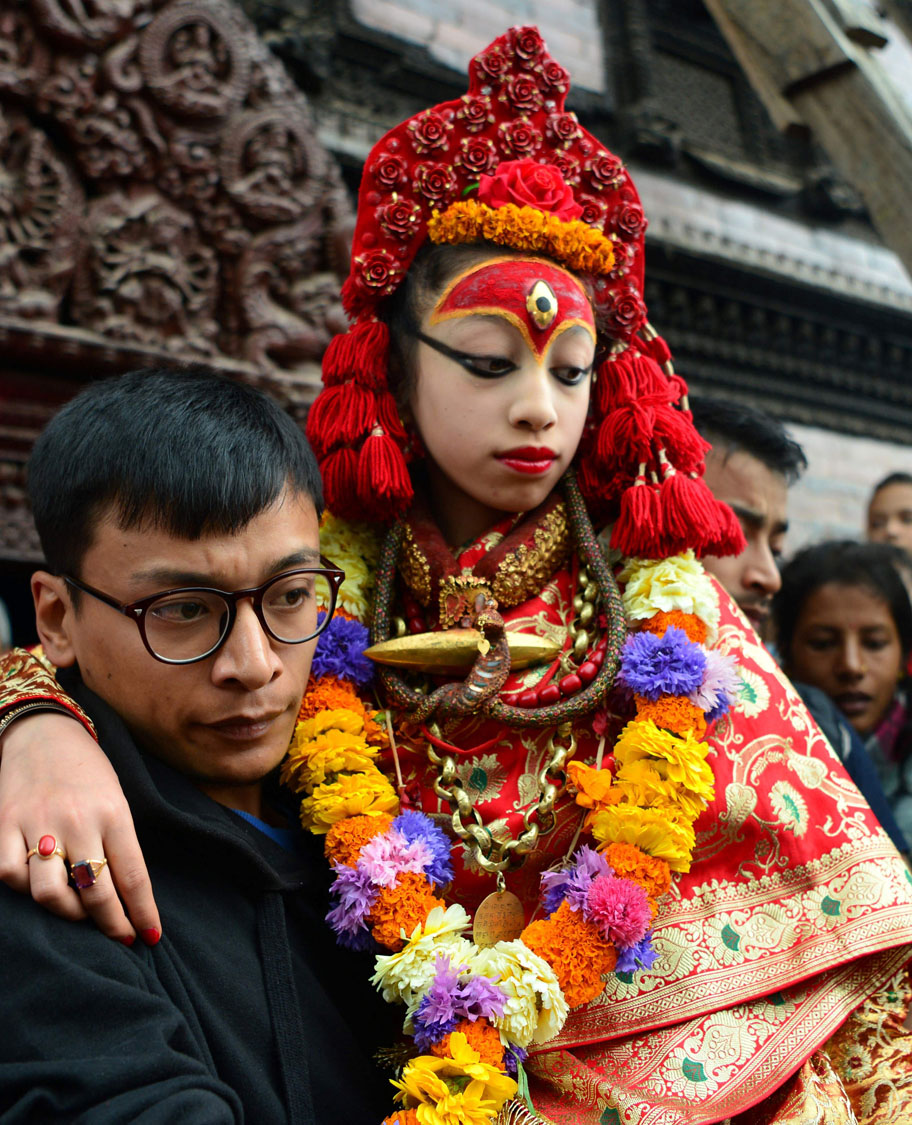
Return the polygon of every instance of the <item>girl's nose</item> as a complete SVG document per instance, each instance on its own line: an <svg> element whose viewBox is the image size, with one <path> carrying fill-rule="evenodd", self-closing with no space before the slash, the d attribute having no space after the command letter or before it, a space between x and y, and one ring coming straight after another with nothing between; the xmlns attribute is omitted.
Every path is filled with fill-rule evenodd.
<svg viewBox="0 0 912 1125"><path fill-rule="evenodd" d="M549 373L530 359L521 370L517 386L517 394L510 408L509 419L513 426L530 429L536 433L553 426L558 418L554 394L553 381Z"/></svg>

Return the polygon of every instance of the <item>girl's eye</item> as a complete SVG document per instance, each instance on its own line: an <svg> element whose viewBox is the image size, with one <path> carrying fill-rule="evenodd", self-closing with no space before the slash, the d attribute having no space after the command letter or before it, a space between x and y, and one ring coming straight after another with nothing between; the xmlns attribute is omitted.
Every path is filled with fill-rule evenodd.
<svg viewBox="0 0 912 1125"><path fill-rule="evenodd" d="M482 378L497 378L510 373L516 369L516 365L510 360L504 357L488 356L473 356L466 353L460 360L465 369L471 373Z"/></svg>
<svg viewBox="0 0 912 1125"><path fill-rule="evenodd" d="M569 386L574 386L580 384L591 374L592 368L591 366L585 369L574 367L561 367L552 369L552 373L559 382Z"/></svg>

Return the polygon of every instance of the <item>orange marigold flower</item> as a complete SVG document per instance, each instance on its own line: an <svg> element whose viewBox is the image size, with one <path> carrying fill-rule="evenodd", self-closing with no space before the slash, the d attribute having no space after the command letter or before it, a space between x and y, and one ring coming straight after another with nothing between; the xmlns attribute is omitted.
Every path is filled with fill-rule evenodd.
<svg viewBox="0 0 912 1125"><path fill-rule="evenodd" d="M652 720L656 726L683 735L690 731L696 739L701 739L706 731L705 713L685 696L666 695L652 701L643 696L635 695L638 720Z"/></svg>
<svg viewBox="0 0 912 1125"><path fill-rule="evenodd" d="M589 1002L599 995L603 989L602 976L613 970L617 962L617 954L612 945L604 940L595 925L585 919L581 911L573 911L566 899L549 919L533 921L523 932L521 938L525 945L551 965L569 1006L575 1008Z"/></svg>
<svg viewBox="0 0 912 1125"><path fill-rule="evenodd" d="M387 832L394 818L385 812L375 815L359 814L336 822L327 832L324 842L324 852L330 863L344 864L354 867L362 847L375 836Z"/></svg>
<svg viewBox="0 0 912 1125"><path fill-rule="evenodd" d="M652 900L660 898L671 888L671 872L667 862L648 855L634 845L621 842L612 842L601 852L609 865L618 877L627 878L643 887L648 897Z"/></svg>
<svg viewBox="0 0 912 1125"><path fill-rule="evenodd" d="M595 808L612 802L609 793L613 779L611 771L606 769L597 770L580 762L573 760L568 763L566 769L569 784L577 790L576 803L584 808Z"/></svg>
<svg viewBox="0 0 912 1125"><path fill-rule="evenodd" d="M365 739L372 745L379 748L385 748L388 743L387 729L373 718L374 712L366 707L363 701L351 683L330 675L326 675L310 683L302 700L297 721L302 722L314 717L319 711L342 709L351 710L363 718Z"/></svg>
<svg viewBox="0 0 912 1125"><path fill-rule="evenodd" d="M450 1057L450 1039L452 1034L458 1032L465 1035L470 1047L479 1054L481 1062L504 1071L504 1049L500 1039L500 1032L486 1019L482 1018L475 1021L464 1019L459 1022L450 1033L430 1048L431 1053L442 1058Z"/></svg>
<svg viewBox="0 0 912 1125"><path fill-rule="evenodd" d="M374 939L381 945L393 952L397 952L403 948L405 942L401 935L403 930L407 938L417 926L423 924L431 910L438 906L445 908L445 902L433 894L432 885L423 873L416 872L406 872L400 874L395 885L391 887L381 887L376 901L366 920L371 926Z"/></svg>
<svg viewBox="0 0 912 1125"><path fill-rule="evenodd" d="M381 1125L420 1125L416 1107L407 1109L400 1109L395 1111L382 1120Z"/></svg>
<svg viewBox="0 0 912 1125"><path fill-rule="evenodd" d="M649 618L639 623L642 630L662 636L669 627L673 626L683 630L691 641L698 644L705 644L708 633L707 624L699 617L694 614L688 614L678 610L671 611L661 611Z"/></svg>

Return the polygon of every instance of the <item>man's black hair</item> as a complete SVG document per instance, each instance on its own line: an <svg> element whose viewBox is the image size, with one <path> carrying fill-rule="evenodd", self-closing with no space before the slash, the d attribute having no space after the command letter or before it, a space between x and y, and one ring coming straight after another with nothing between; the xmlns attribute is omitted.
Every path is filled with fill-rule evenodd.
<svg viewBox="0 0 912 1125"><path fill-rule="evenodd" d="M754 457L772 471L782 475L788 484L793 484L807 466L807 459L801 446L790 436L781 422L761 410L728 400L693 395L688 399L695 425L699 433L719 451L727 453L742 451Z"/></svg>
<svg viewBox="0 0 912 1125"><path fill-rule="evenodd" d="M287 487L312 499L318 514L322 511L322 486L316 462L302 431L274 400L250 386L224 378L200 366L178 369L144 369L88 386L61 409L37 439L28 465L28 487L35 521L48 567L56 573L78 576L84 554L92 543L96 521L110 507L123 529L152 525L180 538L195 539L208 534L235 534L274 502Z"/></svg>
<svg viewBox="0 0 912 1125"><path fill-rule="evenodd" d="M912 562L906 552L894 545L843 540L834 540L810 546L798 552L781 570L782 585L772 601L772 614L776 629L776 641L787 669L789 662L795 627L806 601L817 590L828 583L863 588L886 603L896 626L905 660L912 651L912 607L902 573Z"/></svg>
<svg viewBox="0 0 912 1125"><path fill-rule="evenodd" d="M890 473L876 484L872 490L871 495L872 500L880 490L893 485L912 485L912 474L901 471L896 471Z"/></svg>

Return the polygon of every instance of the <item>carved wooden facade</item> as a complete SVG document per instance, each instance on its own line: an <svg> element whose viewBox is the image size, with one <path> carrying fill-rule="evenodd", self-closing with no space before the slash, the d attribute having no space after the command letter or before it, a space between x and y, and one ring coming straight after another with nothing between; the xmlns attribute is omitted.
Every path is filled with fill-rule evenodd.
<svg viewBox="0 0 912 1125"><path fill-rule="evenodd" d="M204 361L226 373L276 389L295 413L302 414L319 380L319 360L330 337L345 326L338 296L352 211L335 162L317 141L308 102L264 45L237 5L217 0L101 0L86 5L57 0L8 1L0 9L0 398L0 558L26 560L39 554L23 499L23 465L33 438L57 406L89 378L159 362Z"/></svg>

